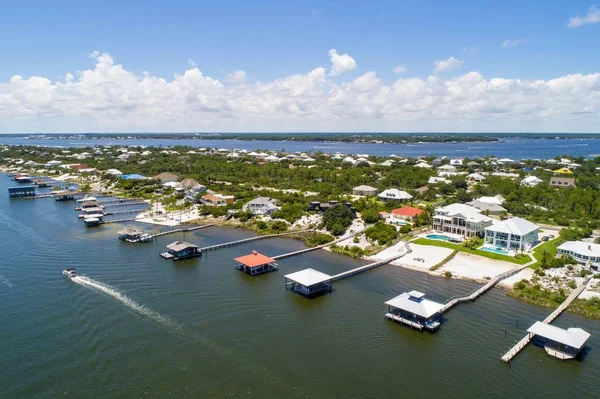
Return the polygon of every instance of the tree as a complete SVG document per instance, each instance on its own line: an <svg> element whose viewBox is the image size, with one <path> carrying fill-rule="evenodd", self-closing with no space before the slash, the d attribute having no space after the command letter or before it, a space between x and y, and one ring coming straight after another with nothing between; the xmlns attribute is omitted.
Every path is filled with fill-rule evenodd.
<svg viewBox="0 0 600 399"><path fill-rule="evenodd" d="M336 236L343 234L352 223L354 219L354 216L352 212L346 205L342 204L336 204L324 212L323 218L323 222L326 229Z"/></svg>
<svg viewBox="0 0 600 399"><path fill-rule="evenodd" d="M361 211L361 216L364 222L367 223L371 224L372 223L376 223L380 220L379 215L377 209L371 208L372 209L367 209L362 212Z"/></svg>
<svg viewBox="0 0 600 399"><path fill-rule="evenodd" d="M505 210L504 210L499 213L499 215L500 219L504 220L505 219L508 217L508 212Z"/></svg>

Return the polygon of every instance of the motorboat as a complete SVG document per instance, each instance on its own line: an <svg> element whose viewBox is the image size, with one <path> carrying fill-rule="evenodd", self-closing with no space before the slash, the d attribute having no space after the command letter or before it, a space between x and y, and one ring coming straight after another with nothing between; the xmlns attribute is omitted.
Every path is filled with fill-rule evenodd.
<svg viewBox="0 0 600 399"><path fill-rule="evenodd" d="M62 271L62 275L65 277L70 279L76 277L77 275L76 269L74 268L67 268Z"/></svg>

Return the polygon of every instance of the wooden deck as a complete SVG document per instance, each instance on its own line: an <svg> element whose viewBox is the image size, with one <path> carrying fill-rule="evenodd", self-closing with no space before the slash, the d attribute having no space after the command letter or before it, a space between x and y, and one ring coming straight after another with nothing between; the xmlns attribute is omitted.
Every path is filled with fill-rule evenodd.
<svg viewBox="0 0 600 399"><path fill-rule="evenodd" d="M308 230L296 231L277 234L266 235L253 237L245 239L219 244L214 245L202 248L201 249L202 252L213 250L226 247L245 243L264 239L271 238L286 236L296 234L313 231L312 228Z"/></svg>
<svg viewBox="0 0 600 399"><path fill-rule="evenodd" d="M341 273L335 275L331 277L331 282L337 281L374 269L389 263L402 257L413 251L412 250L409 244L405 242L405 249L406 249L403 253L395 255L389 258L375 262Z"/></svg>
<svg viewBox="0 0 600 399"><path fill-rule="evenodd" d="M287 253L275 256L272 258L277 260L297 255L313 251L327 247L337 243L351 238L365 231L363 230L356 232L351 234L351 235L336 239L328 243L308 248Z"/></svg>
<svg viewBox="0 0 600 399"><path fill-rule="evenodd" d="M409 327L419 329L417 330L422 331L425 327L424 325L412 321L393 314L391 313L387 313L386 312L385 317L389 319L400 323L409 326Z"/></svg>
<svg viewBox="0 0 600 399"><path fill-rule="evenodd" d="M574 290L572 292L562 304L558 307L547 317L541 322L549 324L553 321L563 312L567 309L570 305L583 291L587 285L591 278L592 277L588 277L583 283ZM501 360L508 363L531 341L534 336L535 335L531 333L529 333L523 338L504 355L502 356Z"/></svg>

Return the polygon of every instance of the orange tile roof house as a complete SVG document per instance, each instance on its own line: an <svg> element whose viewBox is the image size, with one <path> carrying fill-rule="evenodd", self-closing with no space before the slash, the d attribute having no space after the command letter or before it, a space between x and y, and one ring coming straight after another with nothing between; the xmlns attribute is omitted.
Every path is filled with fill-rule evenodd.
<svg viewBox="0 0 600 399"><path fill-rule="evenodd" d="M255 249L251 254L235 258L234 260L238 263L237 269L243 271L248 274L252 275L256 275L268 272L277 270L278 268L275 259L269 257L259 253Z"/></svg>
<svg viewBox="0 0 600 399"><path fill-rule="evenodd" d="M423 213L423 210L418 208L408 206L406 207L398 208L391 211L391 214L393 218L404 220L412 220L417 216Z"/></svg>
<svg viewBox="0 0 600 399"><path fill-rule="evenodd" d="M234 198L233 196L229 196L218 194L207 194L203 196L202 197L202 202L207 205L220 206L221 206L233 203Z"/></svg>

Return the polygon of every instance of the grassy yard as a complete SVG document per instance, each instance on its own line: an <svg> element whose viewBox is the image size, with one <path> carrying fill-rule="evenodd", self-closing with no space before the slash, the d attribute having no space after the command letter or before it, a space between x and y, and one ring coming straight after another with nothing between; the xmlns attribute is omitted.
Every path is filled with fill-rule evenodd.
<svg viewBox="0 0 600 399"><path fill-rule="evenodd" d="M539 269L540 267L539 262L541 258L543 252L548 249L556 253L556 247L560 245L563 241L559 238L557 238L540 244L533 249L533 255L536 260L536 262L528 267L534 269Z"/></svg>
<svg viewBox="0 0 600 399"><path fill-rule="evenodd" d="M493 259L522 265L530 262L530 258L528 257L517 258L506 255L498 254L490 252L477 250L478 249L472 249L456 244L444 241L436 240L432 240L425 238L420 238L410 241L415 244L426 245L441 247L447 248L476 255Z"/></svg>

